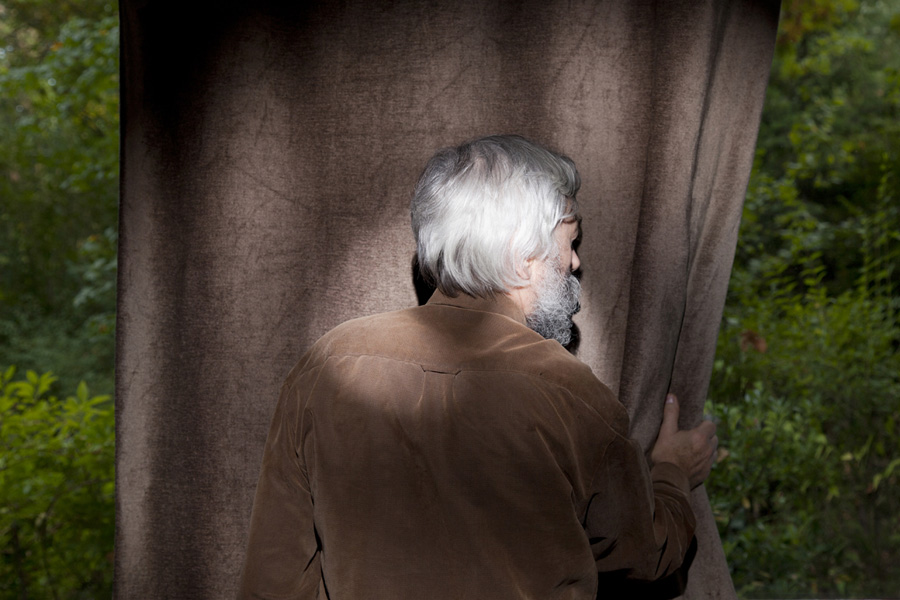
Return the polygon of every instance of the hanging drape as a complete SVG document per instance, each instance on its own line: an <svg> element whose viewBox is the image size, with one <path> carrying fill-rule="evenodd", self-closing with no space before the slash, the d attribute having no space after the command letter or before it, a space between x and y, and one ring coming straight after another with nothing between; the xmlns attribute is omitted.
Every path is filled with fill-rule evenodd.
<svg viewBox="0 0 900 600"><path fill-rule="evenodd" d="M406 210L413 184L429 156L438 148L490 133L520 133L572 156L582 175L584 311L576 318L580 333L579 355L630 409L634 434L647 449L655 438L667 389L680 394L684 427L700 422L774 44L778 0L418 1L354 0L288 3L265 0L214 3L126 0L122 4L122 173L117 384L117 488L116 593L119 598L224 598L234 595L262 450L279 386L292 365L317 337L346 319L415 304L411 270L414 246ZM698 552L689 576L686 598L735 597L707 497L701 486L693 498L699 522Z"/></svg>

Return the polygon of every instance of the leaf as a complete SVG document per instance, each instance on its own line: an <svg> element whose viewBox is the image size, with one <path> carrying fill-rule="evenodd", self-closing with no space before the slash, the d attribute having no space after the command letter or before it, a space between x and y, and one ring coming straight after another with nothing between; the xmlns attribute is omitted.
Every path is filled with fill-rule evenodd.
<svg viewBox="0 0 900 600"><path fill-rule="evenodd" d="M88 402L89 393L87 385L84 381L81 381L78 386L76 394L79 401L83 403Z"/></svg>

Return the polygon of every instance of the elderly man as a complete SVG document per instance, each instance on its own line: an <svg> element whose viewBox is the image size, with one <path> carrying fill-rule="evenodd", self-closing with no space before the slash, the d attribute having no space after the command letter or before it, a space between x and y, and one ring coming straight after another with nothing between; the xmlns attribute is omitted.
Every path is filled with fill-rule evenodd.
<svg viewBox="0 0 900 600"><path fill-rule="evenodd" d="M580 285L572 273L580 264L574 245L580 231L576 195L581 181L571 160L517 136L493 136L441 151L429 161L410 204L421 269L438 288L425 306L348 321L322 337L291 371L283 387L269 434L252 515L248 551L241 583L242 598L420 599L595 599L599 575L654 580L680 567L693 536L694 520L687 496L708 475L717 442L711 422L689 431L678 431L678 400L667 396L664 421L648 465L638 445L629 439L627 411L587 367L567 351Z"/></svg>

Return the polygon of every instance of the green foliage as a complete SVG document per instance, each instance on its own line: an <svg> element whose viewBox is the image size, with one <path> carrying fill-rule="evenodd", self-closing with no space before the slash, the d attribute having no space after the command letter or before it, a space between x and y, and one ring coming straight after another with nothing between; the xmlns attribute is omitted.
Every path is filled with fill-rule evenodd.
<svg viewBox="0 0 900 600"><path fill-rule="evenodd" d="M0 597L31 598L91 598L110 597L114 516L114 433L112 401L106 396L91 396L83 379L107 393L113 390L118 166L118 31L116 3L91 0L0 0L0 199L0 364L28 364L51 368L59 377L31 372L17 381L11 368L0 376ZM78 389L73 397L58 398L55 391Z"/></svg>
<svg viewBox="0 0 900 600"><path fill-rule="evenodd" d="M54 3L19 0L0 2L0 33L5 43L0 49L0 195L4 204L0 216L0 362L19 362L23 352L54 362L36 362L59 373L62 385L71 386L88 373L104 373L102 386L112 381L111 351L100 349L111 345L112 317L115 305L115 253L115 230L117 219L118 159L118 28L116 3L100 3L89 0ZM85 366L84 356L70 360L58 348L91 347L88 357L97 357L85 373L75 369ZM55 336L44 336L48 320L54 321Z"/></svg>
<svg viewBox="0 0 900 600"><path fill-rule="evenodd" d="M874 294L864 286L829 299L820 283L803 292L791 292L741 305L741 311L732 311L722 328L711 396L711 412L720 419L721 457L710 483L710 492L736 584L743 595L766 597L879 596L896 589L900 579L897 558L900 554L900 488L896 464L900 451L896 425L900 420L900 331L896 299Z"/></svg>
<svg viewBox="0 0 900 600"><path fill-rule="evenodd" d="M738 593L745 597L873 597L893 595L900 586L900 434L900 291L895 273L900 265L900 49L900 2L809 1L785 3L754 168L748 191L710 391L710 409L720 421L720 461L707 484Z"/></svg>
<svg viewBox="0 0 900 600"><path fill-rule="evenodd" d="M29 370L23 379L15 379L15 368L11 367L0 375L0 536L3 550L0 559L0 596L28 598L93 598L110 597L114 527L114 422L112 406L108 396L92 396L84 383L79 384L75 395L61 400L47 394L56 380L49 372L41 375Z"/></svg>
<svg viewBox="0 0 900 600"><path fill-rule="evenodd" d="M786 3L781 25L782 36L769 84L745 218L753 222L742 230L741 236L751 238L739 248L738 265L749 265L749 254L790 252L775 216L800 211L809 216L804 226L815 228L814 236L801 236L822 253L820 262L829 268L826 283L832 293L852 287L859 264L862 227L859 219L872 214L876 204L883 203L885 196L898 197L898 174L900 168L900 31L887 25L900 14L900 4L896 0L864 3L818 1ZM798 26L809 14L820 14L807 31Z"/></svg>

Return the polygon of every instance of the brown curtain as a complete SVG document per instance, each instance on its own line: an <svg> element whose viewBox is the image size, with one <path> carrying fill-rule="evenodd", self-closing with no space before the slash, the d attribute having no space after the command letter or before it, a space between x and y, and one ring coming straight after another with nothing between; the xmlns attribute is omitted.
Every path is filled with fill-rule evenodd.
<svg viewBox="0 0 900 600"><path fill-rule="evenodd" d="M346 319L415 304L410 265L415 250L406 209L411 189L424 163L437 148L489 133L520 133L570 154L582 173L584 309L577 319L581 337L579 355L620 397L632 415L635 435L648 448L655 437L667 388L681 395L684 427L698 423L703 408L774 43L778 0L636 1L326 1L313 5L265 0L214 3L127 0L122 2L122 178L117 385L117 509L116 592L118 598L226 598L235 590L267 427L281 382L295 361L318 336ZM695 494L699 548L684 597L735 597L708 501L702 487Z"/></svg>

